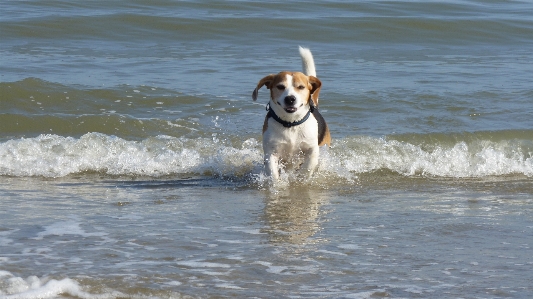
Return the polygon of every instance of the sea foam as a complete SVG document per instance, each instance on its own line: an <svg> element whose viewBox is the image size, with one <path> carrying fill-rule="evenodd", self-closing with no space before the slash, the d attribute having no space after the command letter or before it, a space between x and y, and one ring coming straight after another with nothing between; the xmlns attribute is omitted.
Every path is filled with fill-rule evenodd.
<svg viewBox="0 0 533 299"><path fill-rule="evenodd" d="M149 176L154 177L183 174L236 177L253 176L261 180L263 168L261 143L253 138L237 142L226 142L213 138L191 138L163 136L152 137L141 141L130 141L114 136L97 133L88 133L79 138L45 135L34 138L11 140L0 144L0 175L58 177L87 172L95 172L114 175ZM406 176L469 177L478 177L517 174L528 176L533 176L533 161L530 146L517 140L490 141L484 140L468 141L459 141L454 144L416 144L394 140L364 136L339 138L330 149L321 149L320 165L317 175L337 179L353 180L358 174L370 173L380 170L387 170Z"/></svg>
<svg viewBox="0 0 533 299"><path fill-rule="evenodd" d="M429 145L425 144L419 145L393 140L386 140L382 138L358 137L345 140L340 144L337 157L348 171L359 173L367 173L382 169L386 169L407 176L420 175L442 177L479 177L518 174L529 176L533 175L533 160L531 156L531 152L518 141L502 141L496 142L484 140L477 140L468 142L462 141L458 142L453 145L446 145L437 143Z"/></svg>
<svg viewBox="0 0 533 299"><path fill-rule="evenodd" d="M257 148L244 148L240 149L219 145L214 141L207 138L189 139L160 136L140 141L128 141L118 137L95 133L89 133L78 139L53 135L44 135L34 138L11 140L0 144L0 175L60 177L75 173L92 172L99 172L112 175L153 176L188 173L201 174L222 174L237 175L242 172L250 171L254 162L258 161L260 154Z"/></svg>
<svg viewBox="0 0 533 299"><path fill-rule="evenodd" d="M83 291L79 284L74 279L66 278L60 280L52 279L46 277L40 278L36 276L30 276L24 279L25 278L18 277L6 271L0 271L0 298L7 299L29 299L56 298L61 295L66 295L77 298L90 299L99 299L116 298L124 295L119 292L113 291L101 294L93 294Z"/></svg>

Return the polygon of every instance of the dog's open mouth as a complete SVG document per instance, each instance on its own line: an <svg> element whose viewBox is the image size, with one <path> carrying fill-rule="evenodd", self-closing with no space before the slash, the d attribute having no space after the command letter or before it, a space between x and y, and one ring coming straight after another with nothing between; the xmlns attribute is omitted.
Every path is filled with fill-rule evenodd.
<svg viewBox="0 0 533 299"><path fill-rule="evenodd" d="M297 111L297 108L295 107L288 107L284 109L287 113L293 113Z"/></svg>

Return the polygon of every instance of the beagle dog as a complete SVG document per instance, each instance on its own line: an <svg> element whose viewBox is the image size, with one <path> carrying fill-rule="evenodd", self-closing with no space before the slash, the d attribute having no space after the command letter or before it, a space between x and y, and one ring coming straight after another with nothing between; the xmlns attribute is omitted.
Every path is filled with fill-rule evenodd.
<svg viewBox="0 0 533 299"><path fill-rule="evenodd" d="M263 141L264 159L267 175L271 176L273 180L279 180L279 164L287 166L300 166L300 171L304 171L307 177L311 177L318 164L319 146L326 145L330 146L331 138L328 126L318 110L318 97L322 83L316 76L315 67L313 57L309 49L299 47L303 68L305 73L284 71L277 74L270 74L259 81L252 95L253 101L257 99L259 89L264 86L270 90L270 100L267 106L267 113L263 127Z"/></svg>

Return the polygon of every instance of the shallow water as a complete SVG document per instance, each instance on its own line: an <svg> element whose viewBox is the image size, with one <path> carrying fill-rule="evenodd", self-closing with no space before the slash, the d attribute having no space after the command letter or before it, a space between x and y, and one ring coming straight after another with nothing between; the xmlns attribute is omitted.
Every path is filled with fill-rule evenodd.
<svg viewBox="0 0 533 299"><path fill-rule="evenodd" d="M379 1L351 2L159 1L107 2L41 1L0 2L0 199L0 298L185 298L189 297L286 298L530 298L532 294L533 198L533 131L531 73L533 57L532 3L463 1L429 2ZM297 45L309 47L314 54L318 76L322 81L320 108L332 132L333 146L322 150L319 170L312 179L303 181L294 171L282 171L282 181L273 187L263 175L261 133L269 91L261 89L257 103L250 98L257 81L268 73L301 69Z"/></svg>
<svg viewBox="0 0 533 299"><path fill-rule="evenodd" d="M505 180L430 182L426 180L388 178L382 186L368 187L370 179L361 180L361 185L348 190L337 188L326 190L300 185L277 192L252 188L245 183L202 178L144 180L140 179L113 179L89 176L62 179L2 178L2 187L4 196L0 242L2 246L2 290L10 295L6 298L33 298L51 293L86 298L143 297L179 298L186 295L205 297L217 296L260 297L344 297L353 298L388 297L404 298L427 297L443 298L458 297L525 297L532 292L529 282L530 269L533 264L530 238L533 231L533 222L529 213L532 204L529 180L516 178ZM57 280L63 287L52 285L51 279Z"/></svg>

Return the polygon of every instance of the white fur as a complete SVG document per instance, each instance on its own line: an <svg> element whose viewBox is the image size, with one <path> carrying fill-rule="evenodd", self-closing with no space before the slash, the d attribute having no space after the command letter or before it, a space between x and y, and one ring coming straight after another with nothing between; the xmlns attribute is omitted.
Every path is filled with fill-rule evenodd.
<svg viewBox="0 0 533 299"><path fill-rule="evenodd" d="M271 117L268 121L268 128L263 135L263 146L266 171L267 175L272 176L273 180L279 180L279 164L280 158L287 167L291 168L298 165L303 162L300 168L308 178L312 175L318 164L319 148L317 143L318 135L318 123L312 114L306 122L298 126L290 128L286 128Z"/></svg>
<svg viewBox="0 0 533 299"><path fill-rule="evenodd" d="M305 74L309 76L315 76L316 78L316 71L313 57L311 52L308 48L304 48L300 46L299 48L299 52L302 59L302 66Z"/></svg>

